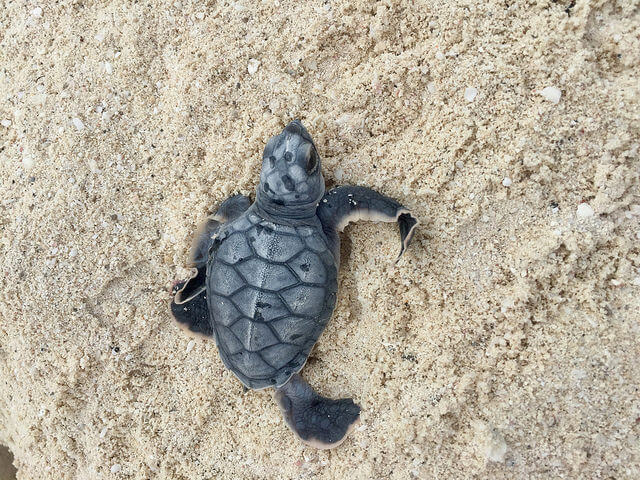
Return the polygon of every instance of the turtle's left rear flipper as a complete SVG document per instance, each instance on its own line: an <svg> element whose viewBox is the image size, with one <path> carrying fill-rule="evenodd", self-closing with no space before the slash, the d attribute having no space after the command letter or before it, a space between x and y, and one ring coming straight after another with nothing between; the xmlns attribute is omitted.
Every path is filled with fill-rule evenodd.
<svg viewBox="0 0 640 480"><path fill-rule="evenodd" d="M198 230L194 238L191 250L191 264L195 266L193 275L185 281L177 284L173 290L174 297L171 303L171 310L173 315L183 329L190 333L209 337L214 334L210 322L206 294L206 271L210 247L216 234L223 223L237 218L250 207L250 201L248 197L241 195L236 195L229 198L222 203L215 214L208 217Z"/></svg>

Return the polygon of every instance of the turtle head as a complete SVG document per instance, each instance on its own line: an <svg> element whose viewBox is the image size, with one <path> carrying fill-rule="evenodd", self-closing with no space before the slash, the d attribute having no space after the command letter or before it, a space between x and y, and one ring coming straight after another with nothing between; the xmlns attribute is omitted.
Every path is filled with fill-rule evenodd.
<svg viewBox="0 0 640 480"><path fill-rule="evenodd" d="M260 206L269 212L286 216L303 216L310 211L314 212L318 203L324 194L325 188L324 179L321 172L321 162L314 143L311 137L300 121L294 120L286 126L282 132L269 140L264 150L262 167L257 195L257 201Z"/></svg>

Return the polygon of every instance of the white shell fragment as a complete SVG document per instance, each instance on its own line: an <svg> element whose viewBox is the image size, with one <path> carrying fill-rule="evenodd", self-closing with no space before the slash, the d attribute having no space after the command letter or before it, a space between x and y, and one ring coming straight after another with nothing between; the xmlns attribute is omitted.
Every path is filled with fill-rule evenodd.
<svg viewBox="0 0 640 480"><path fill-rule="evenodd" d="M478 90L474 87L467 87L464 92L464 99L468 102L473 102L476 97L478 93Z"/></svg>
<svg viewBox="0 0 640 480"><path fill-rule="evenodd" d="M23 165L26 170L30 170L34 165L35 164L35 160L33 156L29 155L25 155L22 160Z"/></svg>
<svg viewBox="0 0 640 480"><path fill-rule="evenodd" d="M507 444L502 434L495 430L494 431L488 432L483 450L483 453L486 459L490 461L499 463L504 461L507 450Z"/></svg>
<svg viewBox="0 0 640 480"><path fill-rule="evenodd" d="M30 12L32 16L37 18L41 18L42 16L43 11L41 7L37 7L33 9Z"/></svg>
<svg viewBox="0 0 640 480"><path fill-rule="evenodd" d="M249 60L247 68L249 74L252 75L256 73L261 63L259 60L253 58Z"/></svg>
<svg viewBox="0 0 640 480"><path fill-rule="evenodd" d="M562 94L561 90L553 86L549 86L544 88L540 93L546 100L556 104L560 101L561 95Z"/></svg>
<svg viewBox="0 0 640 480"><path fill-rule="evenodd" d="M75 116L72 120L72 122L75 127L78 131L82 131L84 128L84 124L80 118L76 117Z"/></svg>
<svg viewBox="0 0 640 480"><path fill-rule="evenodd" d="M502 182L502 185L506 187L508 187L512 185L512 181L509 177L505 177Z"/></svg>
<svg viewBox="0 0 640 480"><path fill-rule="evenodd" d="M585 218L590 217L594 215L594 211L591 206L587 203L582 203L578 205L576 214L580 218Z"/></svg>

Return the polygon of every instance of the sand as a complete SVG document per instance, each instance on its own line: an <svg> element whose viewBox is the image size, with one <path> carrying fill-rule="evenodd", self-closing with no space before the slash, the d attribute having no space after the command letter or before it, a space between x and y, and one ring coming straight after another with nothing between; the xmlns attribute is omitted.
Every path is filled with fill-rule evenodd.
<svg viewBox="0 0 640 480"><path fill-rule="evenodd" d="M262 2L2 2L0 18L0 442L13 452L19 479L390 478L640 478L640 304L640 161L640 5L637 1L475 2L290 2L270 0ZM352 396L362 407L361 424L340 448L319 452L296 441L286 426L269 391L243 392L240 383L223 367L213 341L193 341L175 326L168 311L171 284L185 275L190 238L200 221L231 193L254 193L265 141L294 117L302 120L316 140L328 185L343 183L370 186L405 203L422 220L413 245L395 268L398 238L394 225L361 222L344 232L337 308L303 373L324 396Z"/></svg>

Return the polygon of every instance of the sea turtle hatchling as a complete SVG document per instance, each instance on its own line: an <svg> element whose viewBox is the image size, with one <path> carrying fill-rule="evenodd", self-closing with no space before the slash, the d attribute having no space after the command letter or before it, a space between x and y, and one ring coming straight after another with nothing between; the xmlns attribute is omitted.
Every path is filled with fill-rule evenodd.
<svg viewBox="0 0 640 480"><path fill-rule="evenodd" d="M411 241L417 221L408 210L397 202L368 188L353 186L340 186L326 192L320 161L313 139L298 120L287 125L281 133L271 138L264 149L261 174L254 204L246 196L235 195L223 202L216 213L208 218L196 235L191 252L191 261L195 269L192 277L176 285L171 308L176 320L188 331L215 339L223 363L250 389L276 388L275 396L287 424L304 443L320 448L331 448L341 443L359 418L360 408L350 399L333 400L319 395L298 374L330 318L335 307L340 256L340 240L338 234L349 222L359 220L398 221L401 240L400 257Z"/></svg>

